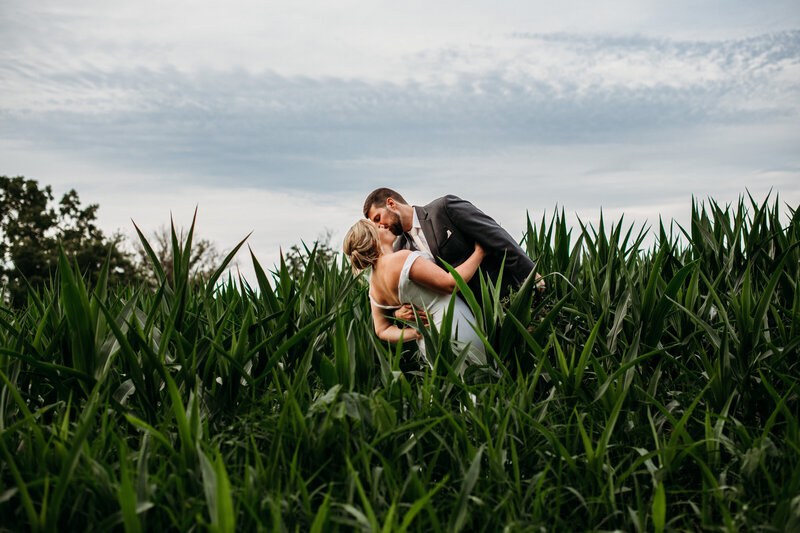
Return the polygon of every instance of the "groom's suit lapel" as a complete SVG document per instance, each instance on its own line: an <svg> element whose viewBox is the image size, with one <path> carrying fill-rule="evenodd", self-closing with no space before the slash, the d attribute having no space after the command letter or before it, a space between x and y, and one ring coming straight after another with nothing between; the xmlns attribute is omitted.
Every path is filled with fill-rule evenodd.
<svg viewBox="0 0 800 533"><path fill-rule="evenodd" d="M420 224L426 240L434 259L439 263L439 246L442 241L441 236L437 232L429 213L424 207L415 207ZM443 231L446 230L443 228L437 228Z"/></svg>

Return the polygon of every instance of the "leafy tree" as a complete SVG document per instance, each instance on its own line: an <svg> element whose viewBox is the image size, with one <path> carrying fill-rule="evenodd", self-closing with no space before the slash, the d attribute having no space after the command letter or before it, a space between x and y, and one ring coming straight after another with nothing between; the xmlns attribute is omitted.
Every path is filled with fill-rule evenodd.
<svg viewBox="0 0 800 533"><path fill-rule="evenodd" d="M64 195L57 206L53 206L54 197L51 186L40 187L37 181L18 177L0 176L0 279L5 289L5 296L14 307L24 304L27 290L25 280L34 288L40 287L49 280L57 264L59 242L69 257L73 257L81 271L88 274L90 281L94 281L107 258L110 262L109 283L116 283L135 280L137 275L129 254L124 253L119 246L121 236L117 234L108 239L96 225L97 203L82 208L77 191L71 190Z"/></svg>

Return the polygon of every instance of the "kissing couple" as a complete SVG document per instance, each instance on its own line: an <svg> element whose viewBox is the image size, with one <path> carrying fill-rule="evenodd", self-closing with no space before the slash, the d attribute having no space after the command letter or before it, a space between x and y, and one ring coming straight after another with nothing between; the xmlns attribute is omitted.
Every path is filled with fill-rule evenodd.
<svg viewBox="0 0 800 533"><path fill-rule="evenodd" d="M503 268L501 297L520 287L531 274L537 278L537 290L543 291L546 286L538 273L533 273L534 264L508 232L493 219L469 202L452 195L441 197L424 206L412 206L397 192L388 188L377 188L366 197L363 210L365 217L350 228L344 239L343 248L356 273L371 268L369 279L369 294L375 331L380 339L392 342L417 340L422 355L431 366L434 358L426 355L421 333L414 328L395 325L392 318L409 321L414 320L414 309L439 329L453 297L452 340L460 350L466 350L465 363L487 365L487 358L483 343L474 330L475 317L463 299L453 296L457 280L443 267L443 261L450 265L469 285L480 305L482 296L479 277L475 275L479 268L495 284Z"/></svg>

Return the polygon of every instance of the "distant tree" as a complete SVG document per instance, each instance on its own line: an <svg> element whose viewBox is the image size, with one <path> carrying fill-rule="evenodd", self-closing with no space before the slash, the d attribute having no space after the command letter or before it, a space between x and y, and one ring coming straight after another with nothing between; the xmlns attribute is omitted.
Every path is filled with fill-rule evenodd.
<svg viewBox="0 0 800 533"><path fill-rule="evenodd" d="M305 271L309 259L305 244L301 245L295 244L288 251L284 256L284 261L290 274L295 278L301 277ZM330 228L326 228L324 235L320 235L314 243L307 248L312 251L316 245L315 261L319 264L327 266L336 260L337 253L331 246L331 240L333 232Z"/></svg>
<svg viewBox="0 0 800 533"><path fill-rule="evenodd" d="M0 278L5 289L6 297L13 307L24 303L27 290L24 279L35 288L41 287L50 277L55 270L58 258L58 246L60 242L68 256L76 260L80 269L89 276L90 282L94 282L106 258L110 257L109 284L136 280L136 271L129 255L119 247L121 236L115 235L109 240L95 224L98 205L94 204L82 208L78 194L74 189L63 195L57 207L52 205L54 198L50 185L40 188L37 181L20 176L12 178L0 175Z"/></svg>
<svg viewBox="0 0 800 533"><path fill-rule="evenodd" d="M212 240L193 238L189 263L189 270L192 281L207 281L222 262L224 257L218 250ZM163 224L147 237L148 243L157 257L163 269L169 284L174 287L172 230ZM159 282L148 255L140 241L135 244L138 259L137 264L140 276L154 287L158 286ZM176 232L179 242L184 243L186 236L183 228Z"/></svg>

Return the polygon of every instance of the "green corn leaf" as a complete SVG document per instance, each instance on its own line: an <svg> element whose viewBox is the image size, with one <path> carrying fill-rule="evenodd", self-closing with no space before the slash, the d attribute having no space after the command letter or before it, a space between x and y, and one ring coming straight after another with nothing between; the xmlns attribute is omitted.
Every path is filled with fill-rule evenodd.
<svg viewBox="0 0 800 533"><path fill-rule="evenodd" d="M451 525L451 531L458 532L462 530L466 524L469 513L468 503L470 497L477 482L480 471L480 466L485 446L483 444L477 451L463 480L461 488L456 505L457 509L453 522Z"/></svg>
<svg viewBox="0 0 800 533"><path fill-rule="evenodd" d="M66 317L70 327L69 332L72 348L72 353L76 369L82 372L96 377L96 354L94 340L94 333L86 290L81 281L73 275L72 269L62 248L59 248L59 268L61 280L61 300Z"/></svg>
<svg viewBox="0 0 800 533"><path fill-rule="evenodd" d="M365 516L368 523L372 531L377 531L380 529L377 517L360 481L358 473L355 470L347 457L345 459L350 476L354 483L362 503L366 516L359 512L354 514ZM357 511L355 508L352 509Z"/></svg>
<svg viewBox="0 0 800 533"><path fill-rule="evenodd" d="M48 504L48 511L46 516L47 524L46 529L54 531L59 519L63 498L72 485L72 477L86 441L95 422L95 416L101 405L100 396L100 388L103 382L98 382L93 389L85 405L59 474L55 487L53 495Z"/></svg>
<svg viewBox="0 0 800 533"><path fill-rule="evenodd" d="M279 312L280 306L267 277L263 269L253 253L251 248L250 252L253 266L256 276L260 291L261 298L266 302L268 310L272 313L276 313Z"/></svg>
<svg viewBox="0 0 800 533"><path fill-rule="evenodd" d="M130 473L130 465L128 455L128 449L123 438L118 438L117 441L120 457L120 483L117 496L121 507L124 527L126 533L136 533L141 531L141 525L136 510L138 505L136 492L133 486Z"/></svg>
<svg viewBox="0 0 800 533"><path fill-rule="evenodd" d="M578 361L577 365L574 369L574 385L576 388L580 387L586 367L596 340L603 318L602 314L596 322L582 351Z"/></svg>
<svg viewBox="0 0 800 533"><path fill-rule="evenodd" d="M604 458L607 447L614 429L625 398L629 389L625 386L619 395L610 415L607 420L604 428L595 450L595 457L599 460Z"/></svg>
<svg viewBox="0 0 800 533"><path fill-rule="evenodd" d="M663 482L659 482L653 499L652 510L654 529L656 533L662 533L665 525L666 511L666 499L664 486Z"/></svg>
<svg viewBox="0 0 800 533"><path fill-rule="evenodd" d="M189 421L186 415L186 411L176 384L168 372L164 372L163 376L169 395L172 409L171 410L176 422L182 450L187 465L193 463L195 452L196 443L191 431Z"/></svg>
<svg viewBox="0 0 800 533"><path fill-rule="evenodd" d="M28 488L15 462L13 457L6 447L4 439L0 438L0 450L2 452L20 495L22 502L23 508L28 519L29 525L33 531L38 531L42 525L34 507L33 500L29 493Z"/></svg>
<svg viewBox="0 0 800 533"><path fill-rule="evenodd" d="M650 316L650 323L648 327L648 335L645 344L649 346L655 346L658 340L663 335L664 321L667 314L671 308L679 290L690 273L697 268L696 264L692 263L683 267L675 274L667 285L654 310Z"/></svg>
<svg viewBox="0 0 800 533"><path fill-rule="evenodd" d="M301 329L271 353L268 361L263 372L265 374L270 372L284 354L295 345L310 336L311 332L319 329L323 329L335 320L327 316L321 316L308 324ZM255 380L260 380L260 377Z"/></svg>
<svg viewBox="0 0 800 533"><path fill-rule="evenodd" d="M449 475L445 475L445 477L435 486L421 497L416 500L405 514L399 528L399 533L405 533L408 529L416 516L427 506L428 506L431 499L449 480Z"/></svg>
<svg viewBox="0 0 800 533"><path fill-rule="evenodd" d="M351 389L352 384L350 380L350 361L351 355L347 343L344 323L341 314L337 314L335 320L334 335L334 361L338 379L338 383L342 384L347 390Z"/></svg>
<svg viewBox="0 0 800 533"><path fill-rule="evenodd" d="M668 250L668 246L661 246L652 266L650 270L648 280L642 299L642 315L646 321L653 316L656 303L656 291L658 287L658 282L661 281L661 269Z"/></svg>
<svg viewBox="0 0 800 533"><path fill-rule="evenodd" d="M164 270L157 255L153 250L146 238L135 222L131 221L133 224L139 237L140 241L156 272L158 278L162 285L166 283L166 275Z"/></svg>
<svg viewBox="0 0 800 533"><path fill-rule="evenodd" d="M772 299L774 292L781 277L784 273L784 266L789 258L792 251L800 245L800 240L788 249L778 263L757 303L753 316L753 324L759 325L763 323L768 308Z"/></svg>
<svg viewBox="0 0 800 533"><path fill-rule="evenodd" d="M146 422L130 414L126 413L123 415L129 423L151 435L165 447L168 451L173 451L173 447L169 440L158 430Z"/></svg>
<svg viewBox="0 0 800 533"><path fill-rule="evenodd" d="M578 414L577 410L573 410L573 416L575 417L579 432L587 458L587 462L592 465L595 461L595 448L583 425L582 417Z"/></svg>
<svg viewBox="0 0 800 533"><path fill-rule="evenodd" d="M233 533L236 531L235 524L235 511L233 502L232 491L228 476L221 456L217 455L215 463L216 483L216 492L215 496L216 502L216 524L220 533Z"/></svg>
<svg viewBox="0 0 800 533"><path fill-rule="evenodd" d="M210 296L215 289L216 283L235 255L243 245L252 233L252 231L234 247L226 256L218 268L210 276L206 284L206 295Z"/></svg>
<svg viewBox="0 0 800 533"><path fill-rule="evenodd" d="M322 533L328 530L330 509L331 491L328 491L322 504L317 510L309 533Z"/></svg>

